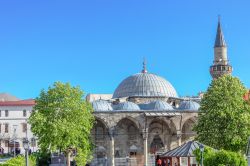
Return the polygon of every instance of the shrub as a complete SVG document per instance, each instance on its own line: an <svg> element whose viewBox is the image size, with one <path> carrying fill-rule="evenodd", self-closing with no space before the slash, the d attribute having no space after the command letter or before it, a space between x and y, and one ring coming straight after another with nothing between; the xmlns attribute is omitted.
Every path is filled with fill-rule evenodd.
<svg viewBox="0 0 250 166"><path fill-rule="evenodd" d="M217 151L210 148L206 147L204 151L204 156L203 158L204 166L247 166L247 162L245 158L242 154L235 152L223 150L219 150ZM201 154L200 150L198 149L196 149L194 153L198 162L200 162Z"/></svg>
<svg viewBox="0 0 250 166"><path fill-rule="evenodd" d="M3 166L24 166L25 164L25 157L20 155L14 158L12 158L5 163L1 164L0 165ZM29 156L29 166L36 166L36 157L32 156Z"/></svg>

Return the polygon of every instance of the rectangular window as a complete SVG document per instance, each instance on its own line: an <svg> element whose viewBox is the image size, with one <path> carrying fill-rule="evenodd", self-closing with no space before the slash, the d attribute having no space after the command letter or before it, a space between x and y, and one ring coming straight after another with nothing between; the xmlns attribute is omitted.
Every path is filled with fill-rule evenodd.
<svg viewBox="0 0 250 166"><path fill-rule="evenodd" d="M28 124L24 123L22 125L22 131L25 132L27 131L27 125Z"/></svg>
<svg viewBox="0 0 250 166"><path fill-rule="evenodd" d="M9 131L9 124L5 124L5 133L8 133Z"/></svg>
<svg viewBox="0 0 250 166"><path fill-rule="evenodd" d="M5 147L8 147L9 145L9 141L7 140L5 140Z"/></svg>
<svg viewBox="0 0 250 166"><path fill-rule="evenodd" d="M36 147L36 140L37 139L33 138L31 140L31 145L32 147Z"/></svg>
<svg viewBox="0 0 250 166"><path fill-rule="evenodd" d="M27 111L25 110L23 110L23 117L26 117L27 115Z"/></svg>
<svg viewBox="0 0 250 166"><path fill-rule="evenodd" d="M8 117L9 115L9 111L7 110L5 110L5 117Z"/></svg>

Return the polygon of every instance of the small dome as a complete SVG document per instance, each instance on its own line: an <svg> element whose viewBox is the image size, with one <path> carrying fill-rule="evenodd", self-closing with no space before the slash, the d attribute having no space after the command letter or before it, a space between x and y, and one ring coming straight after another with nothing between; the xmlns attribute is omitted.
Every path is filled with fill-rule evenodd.
<svg viewBox="0 0 250 166"><path fill-rule="evenodd" d="M146 106L146 110L150 110L163 111L167 111L165 110L169 111L174 110L172 106L173 105L171 105L168 103L164 101L158 100L151 102L148 104L144 106Z"/></svg>
<svg viewBox="0 0 250 166"><path fill-rule="evenodd" d="M132 97L153 97L157 96L166 97L178 97L177 93L173 86L168 81L161 77L151 73L143 72L130 76L122 81L116 89L113 95L113 98Z"/></svg>
<svg viewBox="0 0 250 166"><path fill-rule="evenodd" d="M200 105L196 102L188 100L189 101L181 101L179 105L179 108L177 109L183 110L198 111L200 107Z"/></svg>
<svg viewBox="0 0 250 166"><path fill-rule="evenodd" d="M114 110L123 110L136 111L140 110L139 106L136 104L132 102L126 101L128 102L123 102L116 105L113 105Z"/></svg>
<svg viewBox="0 0 250 166"><path fill-rule="evenodd" d="M110 102L109 102L105 100L96 100L92 102L92 104L94 111L109 111L113 110L113 109Z"/></svg>

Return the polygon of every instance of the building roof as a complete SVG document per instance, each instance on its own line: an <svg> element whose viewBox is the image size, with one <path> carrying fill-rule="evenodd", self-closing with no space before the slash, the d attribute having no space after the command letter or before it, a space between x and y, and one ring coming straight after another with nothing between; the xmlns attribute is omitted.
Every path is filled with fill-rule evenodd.
<svg viewBox="0 0 250 166"><path fill-rule="evenodd" d="M193 153L194 150L199 149L201 145L205 146L204 145L196 141L190 141L174 149L162 154L161 157L195 157Z"/></svg>
<svg viewBox="0 0 250 166"><path fill-rule="evenodd" d="M135 111L139 111L140 109L138 105L132 102L126 101L127 102L123 102L116 105L113 105L114 110L124 110Z"/></svg>
<svg viewBox="0 0 250 166"><path fill-rule="evenodd" d="M92 102L93 109L96 111L112 111L113 109L111 103L105 100L99 99L101 100L96 100Z"/></svg>
<svg viewBox="0 0 250 166"><path fill-rule="evenodd" d="M27 100L11 101L0 101L0 106L34 106L35 104L35 100L31 99L27 99Z"/></svg>
<svg viewBox="0 0 250 166"><path fill-rule="evenodd" d="M15 96L12 95L7 93L0 93L0 101L16 101L21 100Z"/></svg>
<svg viewBox="0 0 250 166"><path fill-rule="evenodd" d="M183 100L185 101L181 101L178 108L180 110L189 110L198 111L200 107L200 106L197 102L189 100Z"/></svg>
<svg viewBox="0 0 250 166"><path fill-rule="evenodd" d="M220 19L219 19L217 28L217 32L215 42L214 47L226 47L226 41L225 41L221 26Z"/></svg>
<svg viewBox="0 0 250 166"><path fill-rule="evenodd" d="M173 86L168 81L161 77L144 71L145 72L135 74L126 78L126 79L122 81L116 89L113 95L113 98L132 97L178 97L177 93Z"/></svg>
<svg viewBox="0 0 250 166"><path fill-rule="evenodd" d="M172 106L166 102L161 100L155 100L157 101L153 101L148 104L144 105L145 108L143 109L148 110L163 111L170 111L174 110Z"/></svg>

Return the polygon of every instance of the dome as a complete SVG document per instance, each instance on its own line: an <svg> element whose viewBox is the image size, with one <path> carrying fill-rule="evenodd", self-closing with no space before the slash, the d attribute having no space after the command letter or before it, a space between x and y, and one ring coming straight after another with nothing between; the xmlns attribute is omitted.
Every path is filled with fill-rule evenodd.
<svg viewBox="0 0 250 166"><path fill-rule="evenodd" d="M132 102L127 102L129 101L121 103L120 103L116 105L113 105L114 109L117 110L123 110L136 111L140 110L139 106L136 104Z"/></svg>
<svg viewBox="0 0 250 166"><path fill-rule="evenodd" d="M118 87L116 89L113 95L113 98L132 97L178 97L177 93L173 86L168 81L161 77L154 74L149 73L145 72L143 72L128 77L120 83Z"/></svg>
<svg viewBox="0 0 250 166"><path fill-rule="evenodd" d="M109 102L105 100L96 100L92 102L92 104L94 111L109 111L113 110L113 109L110 102Z"/></svg>
<svg viewBox="0 0 250 166"><path fill-rule="evenodd" d="M200 105L196 102L188 100L189 101L181 101L178 109L183 110L189 110L194 111L192 110L197 111L198 111L200 107Z"/></svg>
<svg viewBox="0 0 250 166"><path fill-rule="evenodd" d="M172 106L166 102L165 101L157 100L156 101L150 102L150 103L146 105L146 110L155 110L160 111L167 110L169 111L174 110Z"/></svg>

